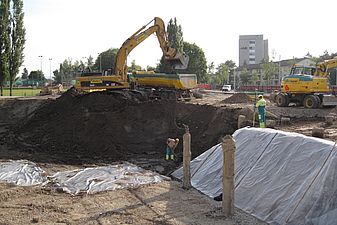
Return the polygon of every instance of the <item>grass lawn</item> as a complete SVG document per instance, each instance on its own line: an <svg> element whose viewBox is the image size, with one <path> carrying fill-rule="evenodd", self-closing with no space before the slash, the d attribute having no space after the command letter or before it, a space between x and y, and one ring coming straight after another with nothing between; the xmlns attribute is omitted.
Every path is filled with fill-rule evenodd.
<svg viewBox="0 0 337 225"><path fill-rule="evenodd" d="M12 96L35 96L39 94L41 89L25 88L13 88L13 92ZM4 96L9 96L10 91L9 88L4 88L4 93L3 91Z"/></svg>

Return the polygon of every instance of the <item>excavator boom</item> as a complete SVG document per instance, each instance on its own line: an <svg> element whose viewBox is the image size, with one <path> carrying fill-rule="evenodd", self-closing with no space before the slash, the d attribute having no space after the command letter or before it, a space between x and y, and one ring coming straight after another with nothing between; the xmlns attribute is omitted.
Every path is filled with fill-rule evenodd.
<svg viewBox="0 0 337 225"><path fill-rule="evenodd" d="M161 49L162 49L163 55L166 61L170 63L171 67L174 69L186 69L188 65L189 58L186 54L182 53L178 53L174 48L170 47L165 29L165 25L162 19L158 17L156 17L138 30L124 42L118 52L116 57L115 68L115 75L121 76L123 80L127 80L127 66L126 61L127 57L133 49L141 43L152 34L156 33L157 38ZM154 25L148 27L149 24L153 22L154 20Z"/></svg>
<svg viewBox="0 0 337 225"><path fill-rule="evenodd" d="M146 39L152 34L156 34L159 44L163 54L163 58L167 61L173 70L186 69L189 61L189 57L183 53L177 52L177 49L171 47L169 43L163 20L158 17L156 17L139 29L126 40L124 42L117 53L115 63L114 74L106 76L101 73L97 73L86 75L76 78L76 83L75 87L79 90L88 91L98 91L120 89L133 89L141 87L147 92L154 89L158 90L158 96L166 95L177 96L181 96L181 93L185 93L189 94L189 90L196 85L196 74L155 74L155 75L143 73L144 74L134 74L128 76L127 57L131 51ZM150 26L153 21L155 23Z"/></svg>

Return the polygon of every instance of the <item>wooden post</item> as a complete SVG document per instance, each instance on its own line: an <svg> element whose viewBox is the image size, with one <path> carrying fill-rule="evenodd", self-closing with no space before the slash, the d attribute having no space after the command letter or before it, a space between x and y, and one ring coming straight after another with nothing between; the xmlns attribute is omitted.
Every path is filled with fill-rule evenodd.
<svg viewBox="0 0 337 225"><path fill-rule="evenodd" d="M183 188L185 189L189 189L191 186L191 175L190 170L191 152L191 136L189 132L189 127L185 125L185 133L183 136L183 171L184 175L183 180Z"/></svg>
<svg viewBox="0 0 337 225"><path fill-rule="evenodd" d="M230 135L226 135L223 139L222 143L223 155L223 191L222 206L223 212L226 217L232 216L234 212L234 180L235 170L234 172L235 164L235 142L231 136Z"/></svg>
<svg viewBox="0 0 337 225"><path fill-rule="evenodd" d="M246 120L246 116L242 115L239 115L238 120L238 129L244 127L244 123Z"/></svg>
<svg viewBox="0 0 337 225"><path fill-rule="evenodd" d="M324 128L316 127L315 126L312 130L312 135L313 137L324 138L324 134L325 132Z"/></svg>

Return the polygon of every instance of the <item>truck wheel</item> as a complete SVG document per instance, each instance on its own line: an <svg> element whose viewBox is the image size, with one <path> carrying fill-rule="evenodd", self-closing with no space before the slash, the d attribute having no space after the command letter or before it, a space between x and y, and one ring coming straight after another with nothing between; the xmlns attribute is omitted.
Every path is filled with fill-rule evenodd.
<svg viewBox="0 0 337 225"><path fill-rule="evenodd" d="M317 108L321 107L322 103L321 99L318 97L320 96L314 95L317 101Z"/></svg>
<svg viewBox="0 0 337 225"><path fill-rule="evenodd" d="M303 103L304 107L307 108L317 108L318 106L318 102L317 98L313 95L308 95L304 98Z"/></svg>
<svg viewBox="0 0 337 225"><path fill-rule="evenodd" d="M283 93L280 93L276 95L275 100L276 103L278 107L287 107L289 104L289 99L288 95Z"/></svg>

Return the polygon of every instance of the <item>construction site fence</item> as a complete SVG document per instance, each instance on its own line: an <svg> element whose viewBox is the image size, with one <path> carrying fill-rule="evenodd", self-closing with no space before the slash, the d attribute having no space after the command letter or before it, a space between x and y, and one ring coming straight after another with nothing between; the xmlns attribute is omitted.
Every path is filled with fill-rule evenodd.
<svg viewBox="0 0 337 225"><path fill-rule="evenodd" d="M266 93L270 93L274 91L278 91L280 90L280 86L278 85L260 85L262 86L254 85L243 85L245 86L241 86L236 90L243 91L261 91ZM337 85L331 85L330 87L332 92L337 93Z"/></svg>

